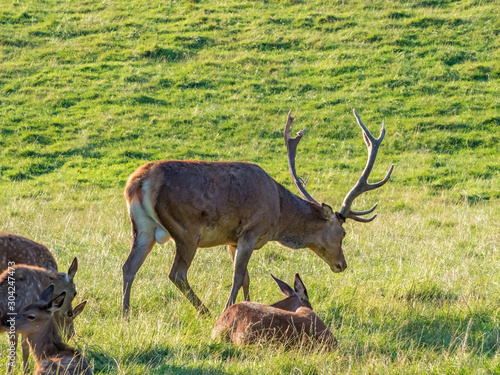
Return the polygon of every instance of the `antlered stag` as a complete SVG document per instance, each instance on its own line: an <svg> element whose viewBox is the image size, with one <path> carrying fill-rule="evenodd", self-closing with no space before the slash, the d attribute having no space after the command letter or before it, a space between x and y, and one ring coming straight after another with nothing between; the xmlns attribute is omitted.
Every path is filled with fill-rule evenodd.
<svg viewBox="0 0 500 375"><path fill-rule="evenodd" d="M366 223L374 219L360 217L372 212L376 205L369 210L357 212L350 209L354 199L362 193L379 187L387 182L393 170L393 165L383 180L371 185L367 180L374 164L379 146L385 134L384 123L378 140L372 136L354 110L354 114L361 129L368 149L368 160L360 179L346 196L339 212L334 212L330 206L319 203L310 196L295 170L296 149L304 131L299 131L294 139L289 136L293 118L289 112L285 129L285 139L287 147L289 167L292 178L303 198L296 196L272 178L257 165L243 162L214 162L166 160L147 163L138 168L128 179L125 191L125 196L132 226L132 244L129 256L123 266L123 301L122 310L125 316L129 309L131 287L136 274L156 242L163 243L170 239L175 240L176 250L169 278L200 312L209 312L191 288L187 279L187 273L198 247L209 247L226 244L234 263L233 283L225 310L235 302L239 289L243 286L244 299L249 300L249 280L247 265L253 250L261 248L269 241L275 241L289 248L309 248L328 264L333 272L342 272L347 266L341 246L346 231L341 227L347 218Z"/></svg>
<svg viewBox="0 0 500 375"><path fill-rule="evenodd" d="M213 337L220 337L237 345L254 343L261 341L273 341L285 344L297 344L306 343L319 344L328 350L336 347L337 341L332 333L320 318L313 312L305 286L297 272L295 276L294 289L282 281L271 275L278 285L286 298L270 306L246 301L232 305L220 316L213 329Z"/></svg>

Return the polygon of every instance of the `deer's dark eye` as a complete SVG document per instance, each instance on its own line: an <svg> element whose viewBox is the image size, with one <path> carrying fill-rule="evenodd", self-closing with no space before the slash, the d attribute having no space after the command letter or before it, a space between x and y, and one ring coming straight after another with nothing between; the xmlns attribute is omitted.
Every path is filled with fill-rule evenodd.
<svg viewBox="0 0 500 375"><path fill-rule="evenodd" d="M72 317L73 315L73 311L72 313L71 311L67 313L68 317Z"/></svg>
<svg viewBox="0 0 500 375"><path fill-rule="evenodd" d="M36 316L33 314L32 314L28 316L27 315L27 319L32 321L35 320Z"/></svg>

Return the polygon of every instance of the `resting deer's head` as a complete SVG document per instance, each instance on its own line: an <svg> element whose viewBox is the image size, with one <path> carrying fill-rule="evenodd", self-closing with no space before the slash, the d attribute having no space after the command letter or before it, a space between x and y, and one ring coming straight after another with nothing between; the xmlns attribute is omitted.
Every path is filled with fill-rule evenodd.
<svg viewBox="0 0 500 375"><path fill-rule="evenodd" d="M38 332L44 328L48 324L52 321L53 313L61 308L64 302L66 296L66 292L63 292L54 298L54 285L52 284L42 292L37 302L28 305L21 308L16 317L15 326L16 332L28 336Z"/></svg>
<svg viewBox="0 0 500 375"><path fill-rule="evenodd" d="M296 312L299 308L304 307L312 310L312 306L311 306L306 288L301 279L298 273L295 274L294 288L292 289L289 285L273 276L271 273L271 275L280 288L282 292L287 298L284 299L270 306L277 308L288 311L292 312Z"/></svg>

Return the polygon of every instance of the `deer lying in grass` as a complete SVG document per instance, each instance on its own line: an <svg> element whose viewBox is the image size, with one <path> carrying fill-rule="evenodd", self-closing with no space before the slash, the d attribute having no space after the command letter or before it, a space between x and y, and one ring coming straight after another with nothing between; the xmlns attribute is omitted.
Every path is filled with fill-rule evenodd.
<svg viewBox="0 0 500 375"><path fill-rule="evenodd" d="M53 299L55 287L52 285L42 292L37 302L27 305L20 310L16 318L16 330L25 336L33 353L36 364L35 375L64 375L74 375L78 374L89 375L93 373L86 360L78 351L64 344L53 317L53 313L63 306L66 295L64 291Z"/></svg>
<svg viewBox="0 0 500 375"><path fill-rule="evenodd" d="M246 301L235 304L230 307L220 316L213 329L213 337L220 337L237 345L259 342L276 342L286 344L301 344L309 342L313 344L319 344L328 350L336 347L337 341L329 329L323 322L312 310L307 291L300 277L295 274L294 290L287 284L271 275L278 285L286 298L270 306Z"/></svg>
<svg viewBox="0 0 500 375"><path fill-rule="evenodd" d="M262 169L255 164L239 162L213 162L166 160L147 163L138 168L128 179L125 191L125 197L132 227L132 246L128 257L123 266L123 292L122 313L126 316L129 309L131 286L139 269L156 243L164 243L173 238L177 251L168 277L200 312L209 313L207 309L188 283L187 273L198 248L227 245L234 264L232 287L225 309L233 304L242 286L245 300L249 300L249 278L247 266L253 251L260 248L270 241L276 241L289 249L308 248L315 253L335 272L343 272L347 266L342 249L342 241L346 233L342 226L347 219L368 222L374 219L360 217L372 212L377 205L366 211L355 211L351 209L353 201L364 192L378 188L387 182L392 172L393 166L382 181L372 184L368 183L368 178L375 162L378 150L385 134L384 123L379 138L373 137L354 110L356 119L363 132L363 137L368 149L368 160L360 178L344 199L339 212L334 212L329 205L317 203L306 190L303 181L296 175L295 164L296 149L304 131L299 132L295 138L290 138L290 130L293 118L289 112L285 129L285 140L288 151L289 169L294 183L303 197L298 197L273 179Z"/></svg>
<svg viewBox="0 0 500 375"><path fill-rule="evenodd" d="M53 284L57 293L61 293L65 291L67 296L61 309L58 320L59 324L64 325L67 318L72 320L73 312L71 303L76 295L76 288L73 280L78 268L77 257L73 261L67 273L60 273L56 271L39 267L20 264L11 267L4 271L0 276L0 321L4 322L8 321L12 322L9 330L5 330L5 327L0 327L0 332L7 331L9 338L9 342L12 342L13 352L12 358L9 362L9 371L13 371L13 366L19 333L15 329L14 320L8 320L23 307L38 300L40 293L50 285ZM24 343L23 348L23 360L24 368L26 371L28 360L29 352L28 348Z"/></svg>

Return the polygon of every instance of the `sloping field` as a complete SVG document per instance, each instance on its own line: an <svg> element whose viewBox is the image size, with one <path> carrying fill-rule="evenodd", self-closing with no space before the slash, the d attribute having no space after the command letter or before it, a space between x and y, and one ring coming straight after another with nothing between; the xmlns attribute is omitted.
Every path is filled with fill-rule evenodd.
<svg viewBox="0 0 500 375"><path fill-rule="evenodd" d="M500 100L500 17L497 1L225 1L13 1L0 0L0 230L20 234L44 243L53 250L63 270L77 254L80 264L77 301L89 299L86 311L79 317L72 345L83 351L99 374L355 374L392 373L411 374L500 373ZM279 182L296 192L289 176L282 133L289 109L295 114L294 129L307 128L297 158L298 174L309 178L308 191L338 211L343 198L358 179L366 161L366 149L351 110L355 108L375 136L384 120L388 130L370 180L382 179L391 164L396 164L390 184L357 198L354 209L368 208L379 201L377 220L368 224L347 222L344 248L348 270L334 275L323 261L307 250L292 251L271 243L253 254L249 266L252 300L270 304L282 298L269 273L291 283L295 272L300 272L316 311L331 328L339 342L339 351L328 353L286 348L237 347L211 339L211 330L228 297L233 273L226 248L200 249L189 272L190 284L211 310L212 317L200 317L167 277L175 248L172 243L155 247L139 272L132 291L132 319L121 321L121 268L130 248L130 226L122 193L127 178L141 163L162 159L243 160L257 163ZM6 340L0 340L0 353L7 352Z"/></svg>

